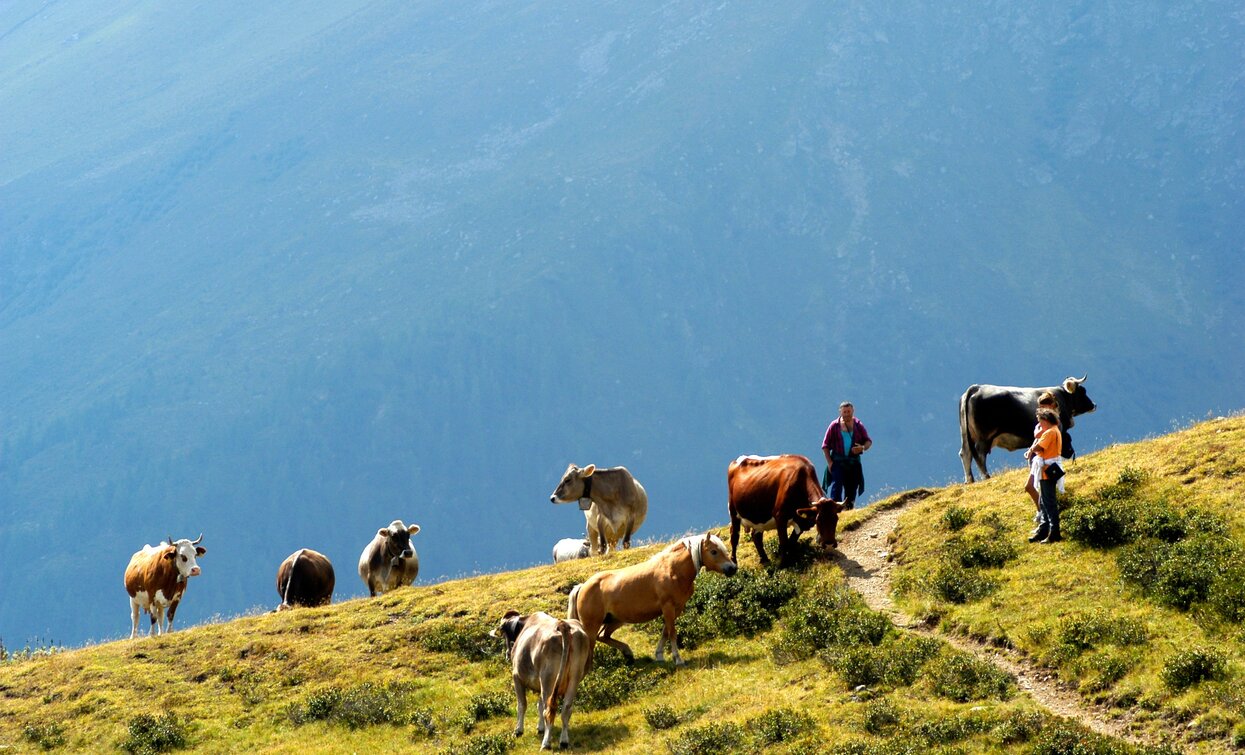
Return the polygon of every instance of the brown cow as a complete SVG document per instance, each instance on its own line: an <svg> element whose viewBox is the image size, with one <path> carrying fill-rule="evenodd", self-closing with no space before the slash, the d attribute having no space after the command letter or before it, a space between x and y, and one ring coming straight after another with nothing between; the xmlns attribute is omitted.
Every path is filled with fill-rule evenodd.
<svg viewBox="0 0 1245 755"><path fill-rule="evenodd" d="M411 584L417 578L419 567L418 557L410 542L412 536L420 531L420 526L414 523L408 527L400 520L395 520L386 528L381 528L361 553L358 569L360 576L367 586L371 597Z"/></svg>
<svg viewBox="0 0 1245 755"><path fill-rule="evenodd" d="M572 589L568 602L568 617L580 620L589 636L618 649L629 659L634 658L630 647L610 635L623 625L646 622L661 616L664 620L664 627L656 648L655 659L660 662L664 660L663 645L668 643L676 666L683 665L676 642L675 623L693 593L695 580L702 567L732 577L737 571L737 565L727 556L725 546L719 538L707 533L703 536L686 536L644 562L619 569L599 572Z"/></svg>
<svg viewBox="0 0 1245 755"><path fill-rule="evenodd" d="M790 454L770 457L740 456L728 465L728 507L731 520L731 558L735 561L741 526L749 530L762 565L767 565L769 560L763 546L763 531L777 530L780 564L789 565L791 557L789 527L795 526L794 538L815 526L822 546L837 547L836 531L841 504L823 496L813 464L804 456Z"/></svg>
<svg viewBox="0 0 1245 755"><path fill-rule="evenodd" d="M177 608L186 588L188 579L202 572L195 559L206 554L206 548L198 545L202 539L202 533L197 540L180 539L176 541L170 536L167 543L157 547L145 545L143 549L133 554L125 572L124 581L130 600L132 619L131 640L137 637L140 611L147 610L151 621L150 634L161 634L172 631L172 626Z"/></svg>
<svg viewBox="0 0 1245 755"><path fill-rule="evenodd" d="M522 617L515 611L508 611L499 627L489 634L504 637L507 643L506 656L512 665L512 676L517 702L517 724L513 734L517 737L523 733L528 691L538 692L538 734L542 736L541 749L549 749L558 696L562 698L560 749L569 748L569 721L578 685L591 666L592 641L578 620L559 620L543 611Z"/></svg>
<svg viewBox="0 0 1245 755"><path fill-rule="evenodd" d="M625 467L598 469L593 463L581 469L574 464L570 464L550 498L552 503L566 503L580 500L582 509L585 501L591 503L584 509L588 539L595 555L617 549L620 539L624 548L630 548L631 537L644 521L647 515L648 499L646 491Z"/></svg>
<svg viewBox="0 0 1245 755"><path fill-rule="evenodd" d="M292 554L281 563L278 570L276 584L278 594L283 600L277 611L287 610L297 606L316 607L330 604L335 582L334 570L328 558L319 552L304 548Z"/></svg>

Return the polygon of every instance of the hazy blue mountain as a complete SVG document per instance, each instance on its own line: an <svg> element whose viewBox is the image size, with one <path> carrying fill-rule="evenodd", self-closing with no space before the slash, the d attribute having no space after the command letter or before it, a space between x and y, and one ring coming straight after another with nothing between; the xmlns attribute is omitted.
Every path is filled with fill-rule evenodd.
<svg viewBox="0 0 1245 755"><path fill-rule="evenodd" d="M739 453L799 452L818 460L821 436L840 399L850 398L877 441L865 462L869 493L960 479L956 399L969 383L1050 384L1082 372L1100 409L1072 432L1082 452L1242 407L1245 207L1245 21L1236 2L884 4L868 2L378 2L6 1L0 9L0 636L9 647L35 637L73 643L129 631L122 572L131 552L160 538L204 535L207 552L178 617L183 626L275 603L275 567L298 546L323 550L337 565L339 599L363 592L354 563L374 531L396 517L420 523L421 582L544 561L556 539L583 531L580 512L547 501L567 463L626 464L648 488L652 509L641 536L666 536L726 522L725 465Z"/></svg>

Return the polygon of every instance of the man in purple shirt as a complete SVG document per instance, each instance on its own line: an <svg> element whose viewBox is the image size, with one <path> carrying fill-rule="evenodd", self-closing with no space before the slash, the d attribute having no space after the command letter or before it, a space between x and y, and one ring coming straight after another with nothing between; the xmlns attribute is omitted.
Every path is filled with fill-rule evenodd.
<svg viewBox="0 0 1245 755"><path fill-rule="evenodd" d="M844 402L839 406L840 415L827 429L822 446L827 463L827 470L822 482L822 487L832 499L843 502L845 510L853 508L856 498L864 489L863 471L860 456L871 447L872 442L863 424L854 417L854 405L850 402Z"/></svg>

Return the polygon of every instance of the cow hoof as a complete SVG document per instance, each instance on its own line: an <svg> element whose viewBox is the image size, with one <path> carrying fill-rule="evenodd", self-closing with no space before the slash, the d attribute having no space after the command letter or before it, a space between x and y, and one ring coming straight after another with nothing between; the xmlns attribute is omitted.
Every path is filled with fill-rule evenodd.
<svg viewBox="0 0 1245 755"><path fill-rule="evenodd" d="M560 749L565 750L570 748L569 742L560 742L559 747Z"/></svg>

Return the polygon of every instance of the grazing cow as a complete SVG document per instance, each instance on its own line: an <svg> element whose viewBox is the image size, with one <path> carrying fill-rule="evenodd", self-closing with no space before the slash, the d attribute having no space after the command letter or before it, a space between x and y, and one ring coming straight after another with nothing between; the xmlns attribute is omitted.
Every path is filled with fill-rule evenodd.
<svg viewBox="0 0 1245 755"><path fill-rule="evenodd" d="M592 463L582 469L571 463L550 498L554 504L578 501L591 501L585 512L587 535L594 554L600 555L617 548L620 539L624 548L630 548L631 537L644 521L647 513L648 501L646 491L624 466L598 470Z"/></svg>
<svg viewBox="0 0 1245 755"><path fill-rule="evenodd" d="M990 478L985 458L995 446L1010 451L1027 448L1032 444L1038 398L1044 392L1050 391L1056 398L1063 437L1062 457L1071 458L1074 454L1070 437L1067 432L1074 424L1074 417L1095 411L1096 406L1083 387L1086 377L1078 379L1069 376L1059 387L1029 388L987 385L971 385L959 401L959 415L962 444L960 455L963 464L965 484L975 482L971 463L976 463L984 477Z"/></svg>
<svg viewBox="0 0 1245 755"><path fill-rule="evenodd" d="M565 538L556 542L552 552L554 564L588 557L591 551L588 539Z"/></svg>
<svg viewBox="0 0 1245 755"><path fill-rule="evenodd" d="M731 559L735 561L741 527L749 531L762 565L768 565L769 560L763 546L763 531L777 530L780 564L789 565L791 557L791 543L802 532L816 527L822 547L837 547L836 531L842 504L823 496L813 464L804 456L789 454L769 457L740 456L728 465L728 506L731 523ZM789 527L794 528L794 535L789 535Z"/></svg>
<svg viewBox="0 0 1245 755"><path fill-rule="evenodd" d="M724 542L707 532L702 536L685 536L644 562L619 569L599 572L572 589L568 602L568 617L581 621L588 636L620 650L629 661L634 655L625 643L611 637L621 625L640 623L663 617L664 626L655 651L657 662L664 661L663 644L669 644L676 667L683 665L676 642L675 623L693 593L695 580L702 567L732 577L737 571L737 565L727 556Z"/></svg>
<svg viewBox="0 0 1245 755"><path fill-rule="evenodd" d="M170 535L167 543L156 547L145 545L143 549L133 554L124 575L124 583L130 598L132 625L131 639L137 637L140 610L146 610L151 620L150 634L163 634L171 631L176 611L190 577L198 576L201 572L196 559L206 554L206 548L198 545L202 539L202 534L195 541L184 539L174 541Z"/></svg>
<svg viewBox="0 0 1245 755"><path fill-rule="evenodd" d="M417 577L419 566L418 556L411 545L411 537L422 529L416 524L407 526L400 520L395 520L386 528L381 528L362 552L358 567L359 575L367 586L371 597L413 583Z"/></svg>
<svg viewBox="0 0 1245 755"><path fill-rule="evenodd" d="M506 639L506 656L512 665L512 675L517 704L517 723L513 734L518 738L523 732L528 690L538 693L538 735L542 736L541 749L550 749L552 729L558 698L562 698L560 748L569 748L569 722L578 685L591 666L593 642L578 620L558 620L544 611L521 617L516 611L507 611L499 627L489 633Z"/></svg>
<svg viewBox="0 0 1245 755"><path fill-rule="evenodd" d="M277 611L285 610L298 606L316 607L330 604L335 582L334 570L328 558L319 552L304 548L292 554L281 563L278 570L276 584L278 594L283 600Z"/></svg>

